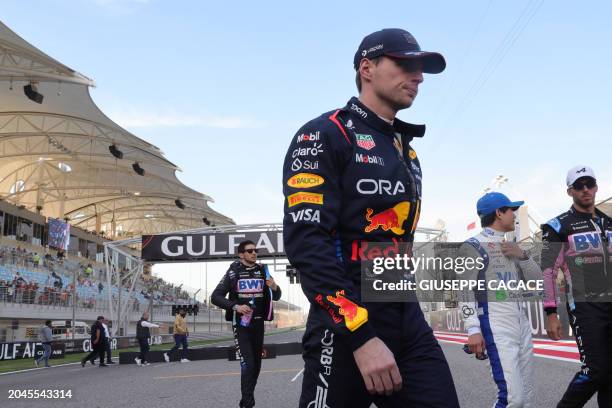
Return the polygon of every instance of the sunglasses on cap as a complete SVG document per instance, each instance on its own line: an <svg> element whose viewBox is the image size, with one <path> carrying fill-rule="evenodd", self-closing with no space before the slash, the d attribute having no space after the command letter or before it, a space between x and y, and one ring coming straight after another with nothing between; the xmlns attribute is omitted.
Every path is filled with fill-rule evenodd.
<svg viewBox="0 0 612 408"><path fill-rule="evenodd" d="M587 187L587 189L591 189L595 187L597 184L596 185L596 180L592 178L589 178L583 181L576 181L572 184L572 188L579 191L584 189L584 187Z"/></svg>
<svg viewBox="0 0 612 408"><path fill-rule="evenodd" d="M250 248L252 249L246 249L242 252L245 252L250 254L254 253L257 254L258 252L259 251L255 248Z"/></svg>

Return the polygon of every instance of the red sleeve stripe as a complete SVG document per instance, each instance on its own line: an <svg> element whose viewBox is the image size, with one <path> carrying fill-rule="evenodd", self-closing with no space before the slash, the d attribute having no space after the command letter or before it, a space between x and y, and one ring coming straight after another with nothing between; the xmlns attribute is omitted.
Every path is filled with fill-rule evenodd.
<svg viewBox="0 0 612 408"><path fill-rule="evenodd" d="M337 116L340 111L341 110L336 110L329 118L330 120L336 124L336 125L341 131L345 138L349 144L352 144L344 128L344 126L338 121Z"/></svg>

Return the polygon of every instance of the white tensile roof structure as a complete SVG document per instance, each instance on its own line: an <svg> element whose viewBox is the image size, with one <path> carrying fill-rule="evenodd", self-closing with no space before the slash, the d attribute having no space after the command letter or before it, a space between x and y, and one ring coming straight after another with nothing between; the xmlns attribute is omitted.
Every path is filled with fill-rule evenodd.
<svg viewBox="0 0 612 408"><path fill-rule="evenodd" d="M607 215L611 217L612 217L612 197L609 197L596 205L599 210L603 212Z"/></svg>
<svg viewBox="0 0 612 408"><path fill-rule="evenodd" d="M50 57L28 43L0 22L0 199L49 217L68 219L71 224L90 231L105 231L107 236L114 238L203 227L207 223L218 225L234 224L233 220L211 209L207 204L212 198L189 188L177 179L176 172L179 168L167 159L158 148L125 130L108 118L94 103L88 89L95 85L93 81ZM32 83L44 97L42 103L38 103L28 97L23 88ZM109 149L113 145L124 155L117 159ZM144 169L144 177L136 172Z"/></svg>

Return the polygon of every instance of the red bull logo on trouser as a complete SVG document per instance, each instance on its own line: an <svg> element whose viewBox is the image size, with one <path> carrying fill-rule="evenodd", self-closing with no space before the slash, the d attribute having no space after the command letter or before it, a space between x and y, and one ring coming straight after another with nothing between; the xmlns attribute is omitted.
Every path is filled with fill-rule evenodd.
<svg viewBox="0 0 612 408"><path fill-rule="evenodd" d="M345 293L344 290L336 291L336 296L328 296L326 297L328 301L339 307L339 314L343 316L346 327L351 331L354 331L368 321L368 313L366 309L358 306L357 304L344 297Z"/></svg>
<svg viewBox="0 0 612 408"><path fill-rule="evenodd" d="M365 227L364 232L369 233L380 227L383 231L391 231L397 235L401 235L405 234L405 230L402 228L404 223L408 217L410 210L410 202L406 201L403 201L391 208L382 211L373 215L373 211L371 208L367 208L365 217L369 224Z"/></svg>

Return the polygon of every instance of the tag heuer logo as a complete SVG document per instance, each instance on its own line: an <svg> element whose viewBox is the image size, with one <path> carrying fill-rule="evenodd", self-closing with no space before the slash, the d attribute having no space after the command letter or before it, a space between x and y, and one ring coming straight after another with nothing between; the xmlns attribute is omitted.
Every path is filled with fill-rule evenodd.
<svg viewBox="0 0 612 408"><path fill-rule="evenodd" d="M356 142L358 146L366 150L370 150L375 147L375 143L372 136L371 135L361 134L356 133Z"/></svg>

